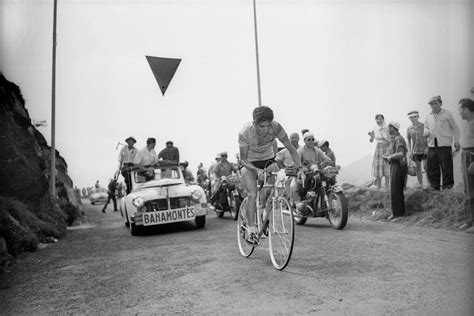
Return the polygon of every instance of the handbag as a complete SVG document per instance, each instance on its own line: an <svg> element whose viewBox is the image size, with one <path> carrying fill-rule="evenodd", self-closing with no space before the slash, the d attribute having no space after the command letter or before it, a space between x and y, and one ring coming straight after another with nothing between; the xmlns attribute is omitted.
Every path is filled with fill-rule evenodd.
<svg viewBox="0 0 474 316"><path fill-rule="evenodd" d="M408 161L408 175L412 176L416 176L417 175L416 164L412 159L407 159Z"/></svg>

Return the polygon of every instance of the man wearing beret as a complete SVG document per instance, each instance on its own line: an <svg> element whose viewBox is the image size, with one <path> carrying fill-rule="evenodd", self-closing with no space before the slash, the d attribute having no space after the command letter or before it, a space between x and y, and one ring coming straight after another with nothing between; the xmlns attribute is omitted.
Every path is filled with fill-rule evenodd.
<svg viewBox="0 0 474 316"><path fill-rule="evenodd" d="M130 178L129 167L133 166L133 162L135 157L137 153L137 149L133 146L137 141L132 137L128 137L125 141L128 146L124 146L121 150L119 154L118 159L120 165L121 173L125 180L126 185L126 189L127 195L131 190L131 182Z"/></svg>
<svg viewBox="0 0 474 316"><path fill-rule="evenodd" d="M425 130L424 135L428 137L427 173L428 179L432 188L436 190L452 188L454 184L453 171L453 161L452 146L454 140L454 146L456 151L460 151L459 137L460 139L460 131L455 121L451 112L441 108L442 101L440 96L434 96L429 101L432 111L427 117L425 121ZM441 186L441 174L443 179Z"/></svg>

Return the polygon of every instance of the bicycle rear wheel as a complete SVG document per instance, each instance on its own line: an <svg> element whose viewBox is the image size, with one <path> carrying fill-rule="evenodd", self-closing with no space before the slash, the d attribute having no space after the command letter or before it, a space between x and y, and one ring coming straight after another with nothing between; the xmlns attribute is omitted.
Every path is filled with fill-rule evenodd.
<svg viewBox="0 0 474 316"><path fill-rule="evenodd" d="M242 256L249 257L252 253L255 247L250 245L246 242L246 238L248 235L248 226L246 222L246 210L248 203L248 198L245 198L241 204L238 216L237 225L237 238L239 250Z"/></svg>
<svg viewBox="0 0 474 316"><path fill-rule="evenodd" d="M273 207L272 214L270 215L269 232L269 248L271 260L274 267L279 270L283 270L287 265L291 257L294 241L295 224L292 210L288 201L284 197L278 198Z"/></svg>

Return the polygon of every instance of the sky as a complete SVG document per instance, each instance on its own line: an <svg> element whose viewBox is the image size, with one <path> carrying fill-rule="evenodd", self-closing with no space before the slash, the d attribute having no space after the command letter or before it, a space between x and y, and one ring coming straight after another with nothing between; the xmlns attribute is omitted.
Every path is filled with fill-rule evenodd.
<svg viewBox="0 0 474 316"><path fill-rule="evenodd" d="M136 147L142 149L148 137L157 138L157 153L169 139L179 148L182 160L188 160L194 172L200 161L209 166L218 152L227 151L231 160L238 151L237 135L244 124L252 120L252 111L258 104L252 0L58 0L56 98L56 148L67 161L69 174L77 187L92 186L98 178L104 185L117 169L118 144L130 135L138 140ZM387 121L399 121L403 135L410 123L406 115L410 110L419 110L422 121L429 111L428 99L441 94L446 109L452 112L461 126L457 103L461 97L470 97L469 89L474 86L474 0L363 0L274 0L257 0L259 50L263 104L274 109L275 117L288 133L307 128L314 132L317 139L328 139L341 167L374 151L374 144L369 143L367 132L375 127L374 114L383 113ZM50 144L51 132L51 77L53 0L0 0L0 70L8 79L21 87L31 119L48 121L48 126L38 128ZM144 55L183 59L164 97L163 97Z"/></svg>

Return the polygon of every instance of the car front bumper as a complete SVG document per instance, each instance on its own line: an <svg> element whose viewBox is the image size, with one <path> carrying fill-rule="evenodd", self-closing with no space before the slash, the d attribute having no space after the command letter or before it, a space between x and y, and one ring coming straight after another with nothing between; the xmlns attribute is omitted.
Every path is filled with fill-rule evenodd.
<svg viewBox="0 0 474 316"><path fill-rule="evenodd" d="M131 216L131 220L135 225L140 226L150 226L157 225L180 222L191 220L193 220L197 217L206 216L210 209L209 203L202 203L183 208L171 209L154 212L136 212Z"/></svg>

